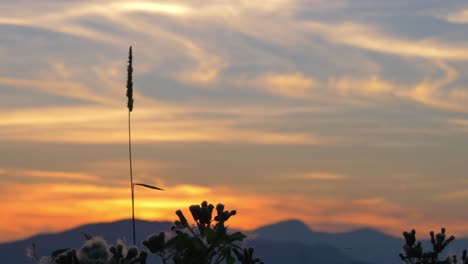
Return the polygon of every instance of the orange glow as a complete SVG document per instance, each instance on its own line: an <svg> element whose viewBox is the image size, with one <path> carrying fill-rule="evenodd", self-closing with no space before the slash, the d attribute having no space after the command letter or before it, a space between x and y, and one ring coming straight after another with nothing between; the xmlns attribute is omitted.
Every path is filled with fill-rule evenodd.
<svg viewBox="0 0 468 264"><path fill-rule="evenodd" d="M260 226L290 219L302 220L314 229L333 232L348 230L352 228L368 226L383 230L387 233L398 236L403 229L410 228L417 218L418 228L425 230L436 227L437 220L428 221L423 218L424 213L410 208L403 208L380 197L352 200L334 199L293 194L282 195L268 194L262 195L225 186L213 186L179 185L169 186L157 184L167 191L158 192L137 186L135 196L135 210L137 219L171 221L176 219L174 211L181 208L190 220L190 214L187 209L191 204L198 204L204 200L214 203L223 202L228 210L236 209L239 213L229 221L231 227L249 231ZM130 218L131 208L130 192L125 183L112 186L94 185L90 179L94 177L88 174L71 172L21 171L25 177L45 177L57 179L55 183L24 184L10 183L0 193L3 209L9 215L0 222L1 241L6 241L23 238L39 232L54 232L92 222L104 222ZM65 183L60 181L73 179L84 180L86 183ZM464 233L459 222L451 231ZM448 227L456 223L446 223ZM5 173L10 171L3 169Z"/></svg>

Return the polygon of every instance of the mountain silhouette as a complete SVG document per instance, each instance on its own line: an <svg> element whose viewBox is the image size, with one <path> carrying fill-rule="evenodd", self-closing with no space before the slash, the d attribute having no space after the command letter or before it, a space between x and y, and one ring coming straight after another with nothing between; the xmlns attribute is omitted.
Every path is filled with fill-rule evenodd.
<svg viewBox="0 0 468 264"><path fill-rule="evenodd" d="M43 256L47 256L55 250L63 248L80 248L84 241L83 232L93 236L103 236L110 244L114 244L119 239L121 239L130 245L132 238L131 219L127 220L123 220L107 223L86 224L63 232L51 234L42 234L33 236L23 240L0 244L0 254L2 258L1 264L35 263L32 259L26 256L26 248L35 243L39 255ZM151 234L163 231L170 230L172 222L156 222L136 220L136 235L139 242ZM138 247L143 248L140 242Z"/></svg>
<svg viewBox="0 0 468 264"><path fill-rule="evenodd" d="M256 256L260 257L263 262L267 264L302 263L322 263L327 264L331 263L336 264L369 264L366 262L355 260L344 254L344 253L332 246L326 245L321 245L309 246L299 242L293 241L284 242L264 240L254 240L248 245L254 247Z"/></svg>
<svg viewBox="0 0 468 264"><path fill-rule="evenodd" d="M249 238L246 244L255 248L255 255L259 257L267 264L301 263L352 264L393 264L402 263L398 256L404 243L403 239L399 239L369 228L365 228L343 233L332 233L316 232L312 230L302 222L297 220L291 220L265 226L246 233ZM131 244L131 220L123 220L107 223L86 224L63 232L51 234L41 234L22 240L0 244L0 254L2 258L2 264L36 263L26 255L26 248L35 242L39 255L48 255L56 249L65 248L80 248L84 240L83 232L95 236L103 236L110 244L114 244L119 238ZM151 234L169 230L172 225L172 222L156 222L136 220L138 248L144 248L140 242ZM460 253L464 248L468 248L468 239L456 239L446 251L452 253ZM429 243L426 239L423 243L428 249ZM150 263L159 263L152 259Z"/></svg>
<svg viewBox="0 0 468 264"><path fill-rule="evenodd" d="M298 242L310 246L325 245L329 245L339 250L343 251L347 255L353 258L371 263L398 263L400 260L398 255L401 251L403 240L389 236L375 230L369 228L365 228L343 233L332 233L314 232L302 222L295 220L290 220L259 228L252 232L257 239L281 242Z"/></svg>
<svg viewBox="0 0 468 264"><path fill-rule="evenodd" d="M297 220L288 220L259 228L250 232L256 239L279 242L298 242L308 246L327 245L331 246L343 252L348 256L354 259L370 263L389 264L402 263L399 255L402 251L402 247L404 243L403 239L393 237L371 228L364 228L342 233L331 233L315 232L302 222ZM468 239L457 239L449 245L445 251L447 253L456 253L460 254L464 249L468 248ZM431 249L432 245L430 243L428 233L419 233L418 239L422 242L425 249Z"/></svg>

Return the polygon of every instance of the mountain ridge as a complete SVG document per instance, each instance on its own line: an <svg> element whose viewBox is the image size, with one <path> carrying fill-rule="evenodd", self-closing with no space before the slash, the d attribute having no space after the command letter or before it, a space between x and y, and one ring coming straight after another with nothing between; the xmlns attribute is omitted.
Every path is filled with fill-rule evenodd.
<svg viewBox="0 0 468 264"><path fill-rule="evenodd" d="M259 257L269 261L264 263L278 264L287 259L293 263L310 263L325 259L329 260L326 264L387 264L402 263L398 256L404 243L402 238L396 238L371 228L363 228L341 233L334 233L316 232L301 221L292 219L260 227L253 230L244 232L249 238L246 244L255 247ZM65 247L78 248L82 245L84 237L82 233L87 233L93 236L102 236L111 243L115 243L119 239L128 241L131 236L131 219L125 219L116 221L85 224L62 232L38 234L25 239L0 244L0 253L3 257L4 264L33 263L26 255L26 248L34 242L40 255L47 255L54 250ZM136 230L137 240L141 241L152 233L170 230L172 223L167 222L136 220ZM460 253L463 248L468 248L468 239L461 239L452 243L456 246L452 246L448 251ZM424 245L428 245L428 240L422 240ZM143 249L140 241L137 246Z"/></svg>

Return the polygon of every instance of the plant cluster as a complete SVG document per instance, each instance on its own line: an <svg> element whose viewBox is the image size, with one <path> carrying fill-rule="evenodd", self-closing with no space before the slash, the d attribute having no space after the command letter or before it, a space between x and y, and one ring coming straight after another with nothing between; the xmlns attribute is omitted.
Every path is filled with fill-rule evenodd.
<svg viewBox="0 0 468 264"><path fill-rule="evenodd" d="M240 232L229 234L225 223L233 216L237 214L235 210L229 211L225 210L224 205L220 203L215 207L205 201L198 205L193 205L189 208L195 224L191 226L181 210L175 211L179 219L175 221L172 230L176 236L166 240L166 233L162 232L148 237L143 243L151 252L159 255L164 263L181 264L185 264L224 263L231 264L236 262L235 256L239 262L243 264L249 264L262 263L259 258L254 258L253 253L253 248L242 248L238 245L246 236ZM212 217L215 210L217 215Z"/></svg>
<svg viewBox="0 0 468 264"><path fill-rule="evenodd" d="M224 205L219 204L215 207L205 201L198 205L193 205L189 208L195 223L191 226L181 210L175 211L178 217L170 231L151 235L143 241L143 245L152 253L159 257L164 264L232 264L236 263L247 264L263 264L259 258L254 258L254 248L243 248L239 244L247 237L240 232L229 233L226 223L236 213L235 209L231 211L225 210ZM131 246L127 249L126 245L122 242L109 246L103 238L85 234L86 243L79 249L64 248L54 251L50 257L39 258L34 245L28 249L28 255L36 260L38 264L146 264L148 256L147 251L139 251L137 247Z"/></svg>
<svg viewBox="0 0 468 264"><path fill-rule="evenodd" d="M87 239L83 246L79 250L67 248L57 250L52 253L50 257L45 257L39 258L37 255L34 244L29 250L28 255L36 259L38 264L146 264L146 260L148 255L146 251L140 251L134 246L127 247L124 242L119 242L115 245L109 246L105 240L101 237L92 237L85 235Z"/></svg>
<svg viewBox="0 0 468 264"><path fill-rule="evenodd" d="M428 251L424 251L423 247L421 242L416 240L416 232L414 229L409 232L402 232L405 240L405 244L403 247L404 254L400 253L400 257L406 264L458 264L456 263L464 264L468 264L467 250L464 250L461 259L460 263L457 255L447 256L444 260L440 260L439 257L441 253L455 238L454 236L447 237L445 228L441 228L441 232L436 234L432 231L429 232L431 238L432 250Z"/></svg>

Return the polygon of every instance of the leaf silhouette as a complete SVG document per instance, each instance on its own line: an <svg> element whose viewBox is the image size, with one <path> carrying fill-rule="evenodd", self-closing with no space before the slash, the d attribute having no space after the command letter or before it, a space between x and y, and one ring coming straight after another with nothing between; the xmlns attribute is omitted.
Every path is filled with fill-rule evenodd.
<svg viewBox="0 0 468 264"><path fill-rule="evenodd" d="M164 189L150 185L145 184L141 183L135 183L132 185L137 185L152 189L164 191Z"/></svg>
<svg viewBox="0 0 468 264"><path fill-rule="evenodd" d="M87 241L88 240L89 240L93 238L94 237L88 234L89 233L81 232Z"/></svg>

